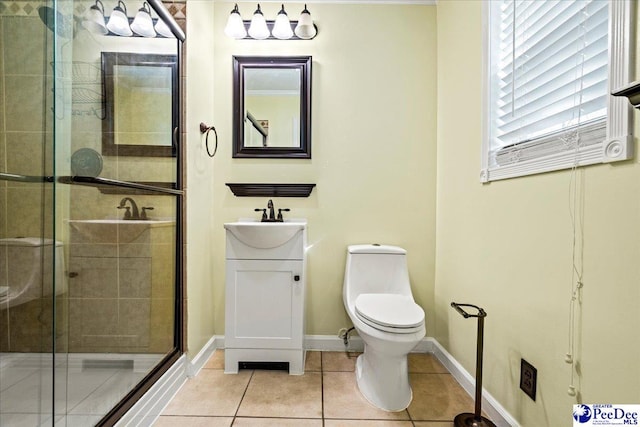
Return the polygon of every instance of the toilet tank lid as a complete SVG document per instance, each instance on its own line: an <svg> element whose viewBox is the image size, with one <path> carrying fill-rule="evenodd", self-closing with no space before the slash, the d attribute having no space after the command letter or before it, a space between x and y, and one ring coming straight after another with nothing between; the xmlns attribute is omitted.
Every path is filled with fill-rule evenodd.
<svg viewBox="0 0 640 427"><path fill-rule="evenodd" d="M17 237L15 238L8 238L0 239L0 245L9 246L25 246L34 247L41 246L52 245L54 241L53 239L42 238L38 237ZM55 240L56 246L62 246L62 242Z"/></svg>
<svg viewBox="0 0 640 427"><path fill-rule="evenodd" d="M348 246L348 252L352 254L397 254L404 255L406 254L406 250L400 247L387 245L375 244L367 244L363 245L352 245Z"/></svg>

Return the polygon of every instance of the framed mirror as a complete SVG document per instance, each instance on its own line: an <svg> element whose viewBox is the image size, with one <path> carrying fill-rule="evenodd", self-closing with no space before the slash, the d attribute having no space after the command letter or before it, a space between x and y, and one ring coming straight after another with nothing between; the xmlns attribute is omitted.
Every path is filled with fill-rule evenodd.
<svg viewBox="0 0 640 427"><path fill-rule="evenodd" d="M233 158L311 158L311 56L264 57L250 56L233 56Z"/></svg>
<svg viewBox="0 0 640 427"><path fill-rule="evenodd" d="M102 154L114 156L175 156L176 150L174 139L174 131L178 126L178 79L177 56L171 55L136 53L102 52L101 63L104 88L105 117L102 127Z"/></svg>

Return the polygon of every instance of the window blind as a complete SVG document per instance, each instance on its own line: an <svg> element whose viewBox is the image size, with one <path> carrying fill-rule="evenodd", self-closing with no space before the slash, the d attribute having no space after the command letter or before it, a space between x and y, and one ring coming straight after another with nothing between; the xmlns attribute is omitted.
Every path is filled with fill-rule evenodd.
<svg viewBox="0 0 640 427"><path fill-rule="evenodd" d="M618 28L621 24L619 10L626 1L586 0L501 0L488 2L490 26L488 61L488 119L483 164L483 181L522 175L603 161L603 145L607 139L611 108L610 53L613 45L614 61L628 70L629 58L622 58L625 50L620 48L620 34L611 34L611 28ZM627 123L622 143L623 159L630 156L630 132ZM630 122L630 110L627 105L625 121ZM616 84L620 87L626 82L617 77Z"/></svg>

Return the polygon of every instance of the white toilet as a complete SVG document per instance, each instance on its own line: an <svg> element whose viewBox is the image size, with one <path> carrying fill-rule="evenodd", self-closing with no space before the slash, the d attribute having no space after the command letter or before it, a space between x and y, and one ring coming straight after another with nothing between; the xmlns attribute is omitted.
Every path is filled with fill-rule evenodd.
<svg viewBox="0 0 640 427"><path fill-rule="evenodd" d="M356 375L358 387L367 400L375 406L386 411L400 411L408 407L412 399L412 391L409 383L407 361L407 355L425 335L425 318L423 309L414 302L409 280L405 249L398 247L373 244L375 245L350 245L348 251L343 289L344 304L356 330L364 342L364 353L358 357L356 365Z"/></svg>
<svg viewBox="0 0 640 427"><path fill-rule="evenodd" d="M51 239L43 239L38 237L0 238L0 310L15 306L40 298L50 296L55 292L56 296L67 291L67 282L64 269L64 255L62 243Z"/></svg>

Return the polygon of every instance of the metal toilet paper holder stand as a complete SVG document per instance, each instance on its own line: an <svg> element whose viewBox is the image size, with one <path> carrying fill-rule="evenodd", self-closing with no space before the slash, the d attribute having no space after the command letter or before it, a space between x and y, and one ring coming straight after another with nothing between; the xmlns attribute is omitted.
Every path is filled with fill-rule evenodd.
<svg viewBox="0 0 640 427"><path fill-rule="evenodd" d="M454 419L454 427L497 427L494 423L488 419L482 416L482 411L481 407L482 401L482 382L483 350L483 341L484 319L487 315L483 309L473 304L463 304L452 302L451 306L457 310L465 319L472 317L478 319L477 328L477 341L476 364L475 399L475 409L474 413L460 413ZM477 314L471 314L465 311L463 307L469 307L477 310Z"/></svg>

